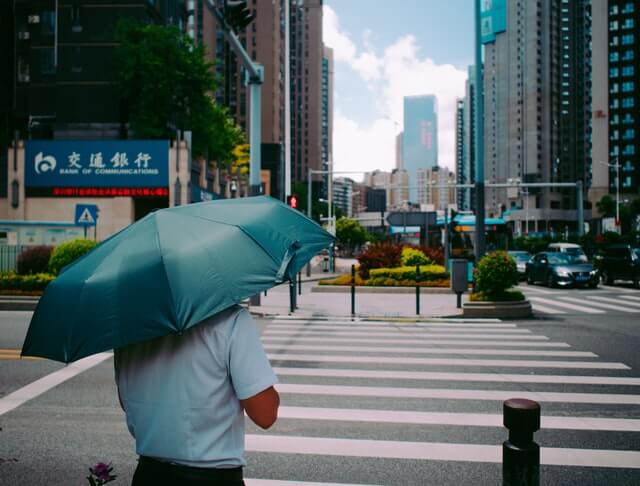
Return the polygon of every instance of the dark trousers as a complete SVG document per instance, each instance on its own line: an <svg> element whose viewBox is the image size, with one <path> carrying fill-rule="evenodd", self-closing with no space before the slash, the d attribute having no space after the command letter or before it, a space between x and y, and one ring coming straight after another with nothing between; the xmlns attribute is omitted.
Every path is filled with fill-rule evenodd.
<svg viewBox="0 0 640 486"><path fill-rule="evenodd" d="M229 469L199 468L166 463L147 457L141 456L132 481L132 486L245 486L241 467Z"/></svg>

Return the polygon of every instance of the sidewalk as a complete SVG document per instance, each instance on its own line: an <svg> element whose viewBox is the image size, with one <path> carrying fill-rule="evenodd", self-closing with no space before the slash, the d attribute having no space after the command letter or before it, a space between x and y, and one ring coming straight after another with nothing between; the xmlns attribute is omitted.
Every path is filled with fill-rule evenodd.
<svg viewBox="0 0 640 486"><path fill-rule="evenodd" d="M281 285L268 291L266 296L261 293L259 306L249 306L249 310L255 315L264 316L287 315L306 317L322 317L351 316L351 296L350 291L335 293L324 293L312 292L312 288L318 284L318 279L331 278L335 275L323 271L316 262L312 267L311 277L306 277L304 270L302 274L302 294L298 296L296 287L297 308L293 314L290 313L290 297L288 284ZM356 286L355 315L359 317L374 317L418 319L437 317L462 317L462 309L456 308L456 296L452 293L429 293L429 289L421 289L420 300L420 315L416 315L416 299L415 292L399 294L390 292L372 293L359 292ZM354 260L336 259L336 274L348 273Z"/></svg>

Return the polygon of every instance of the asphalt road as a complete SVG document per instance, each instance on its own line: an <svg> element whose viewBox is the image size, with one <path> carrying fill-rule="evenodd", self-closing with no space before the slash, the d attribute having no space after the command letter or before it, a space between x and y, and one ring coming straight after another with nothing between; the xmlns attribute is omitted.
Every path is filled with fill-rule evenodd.
<svg viewBox="0 0 640 486"><path fill-rule="evenodd" d="M540 485L640 485L640 308L624 302L640 302L640 292L629 288L603 288L591 291L523 287L526 294L553 302L538 301L537 319L497 322L434 321L420 324L334 320L304 321L289 318L259 320L263 341L279 377L282 402L280 417L273 429L264 432L250 425L247 438L248 486L356 484L381 485L501 485L500 448L508 433L501 425L502 399L525 395L540 401L544 428L535 435L543 450ZM0 485L86 485L87 467L99 461L112 462L118 478L112 485L129 484L136 461L133 442L126 429L116 395L111 357L82 371L43 360L17 360L15 350L21 347L30 313L0 311ZM38 391L38 383L24 388L44 376L46 382L60 376L61 370L78 374L21 404L21 396ZM631 310L597 307L598 302ZM584 312L581 308L600 309L603 313ZM576 304L575 310L557 303ZM616 303L594 297L621 300Z"/></svg>

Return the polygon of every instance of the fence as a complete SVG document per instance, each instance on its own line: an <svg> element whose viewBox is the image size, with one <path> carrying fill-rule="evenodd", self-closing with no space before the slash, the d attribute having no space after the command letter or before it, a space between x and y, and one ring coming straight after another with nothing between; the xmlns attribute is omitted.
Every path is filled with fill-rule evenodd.
<svg viewBox="0 0 640 486"><path fill-rule="evenodd" d="M25 247L24 245L0 245L0 271L11 271L17 269L17 261L18 257Z"/></svg>

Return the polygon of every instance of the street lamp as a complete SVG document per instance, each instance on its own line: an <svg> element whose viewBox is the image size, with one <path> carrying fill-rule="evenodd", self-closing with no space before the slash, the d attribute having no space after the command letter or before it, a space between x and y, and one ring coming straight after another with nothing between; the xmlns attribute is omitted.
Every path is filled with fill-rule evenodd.
<svg viewBox="0 0 640 486"><path fill-rule="evenodd" d="M598 162L612 168L616 168L616 226L621 234L620 216L619 212L620 200L619 190L620 176L620 167L619 156L616 156L615 159L616 163L612 164L608 162L600 161Z"/></svg>

